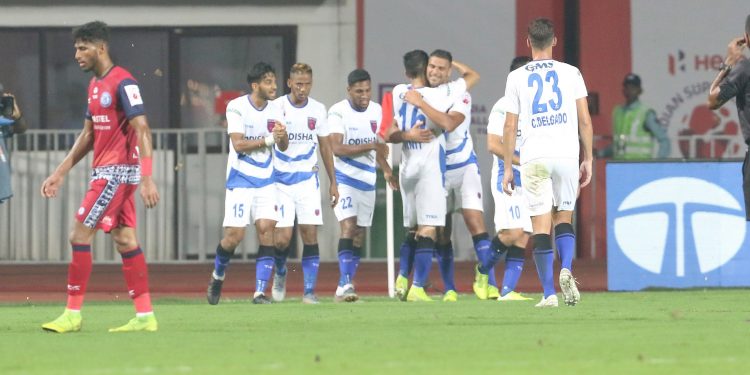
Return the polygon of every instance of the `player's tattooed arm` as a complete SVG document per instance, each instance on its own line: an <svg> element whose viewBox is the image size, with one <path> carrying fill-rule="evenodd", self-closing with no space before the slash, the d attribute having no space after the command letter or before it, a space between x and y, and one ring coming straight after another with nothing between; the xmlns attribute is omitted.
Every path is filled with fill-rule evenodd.
<svg viewBox="0 0 750 375"><path fill-rule="evenodd" d="M472 68L465 64L455 60L452 61L452 66L466 82L467 90L471 89L475 85L477 84L480 78L480 74L472 69Z"/></svg>
<svg viewBox="0 0 750 375"><path fill-rule="evenodd" d="M46 198L51 198L56 196L57 192L63 181L65 176L71 168L77 164L85 155L93 149L94 136L93 123L90 119L85 119L83 129L76 140L73 146L64 159L55 170L43 183L41 187L41 195Z"/></svg>
<svg viewBox="0 0 750 375"><path fill-rule="evenodd" d="M152 208L156 206L160 198L156 185L151 174L151 160L153 152L152 143L152 136L148 122L145 115L138 115L129 120L129 124L135 131L138 144L139 158L141 161L141 172L140 195L147 208ZM147 168L143 165L147 163Z"/></svg>
<svg viewBox="0 0 750 375"><path fill-rule="evenodd" d="M418 108L431 120L442 129L449 132L454 130L464 121L465 117L463 113L452 111L447 113L441 112L435 109L423 99L422 95L417 90L408 90L403 99L410 104Z"/></svg>
<svg viewBox="0 0 750 375"><path fill-rule="evenodd" d="M723 66L712 83L709 90L708 103L709 108L713 110L720 108L724 104L732 98L736 96L739 92L735 85L722 85L729 74L732 68L743 56L743 50L747 45L744 37L732 39L727 48L727 55L723 63Z"/></svg>

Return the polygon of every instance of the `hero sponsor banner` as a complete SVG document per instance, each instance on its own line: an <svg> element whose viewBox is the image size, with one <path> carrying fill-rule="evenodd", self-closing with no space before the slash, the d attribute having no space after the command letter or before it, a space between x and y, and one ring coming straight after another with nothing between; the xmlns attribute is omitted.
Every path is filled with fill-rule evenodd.
<svg viewBox="0 0 750 375"><path fill-rule="evenodd" d="M631 0L633 72L640 75L644 92L640 100L653 109L662 125L666 127L671 143L671 158L724 158L743 157L745 149L734 101L726 104L721 110L711 111L706 104L709 87L716 75L726 53L726 48L730 40L742 34L747 11L737 11L747 8L747 1L729 0L684 3L678 0L651 1L645 0ZM714 22L706 22L706 14L722 15ZM675 9L682 9L679 17L674 17Z"/></svg>
<svg viewBox="0 0 750 375"><path fill-rule="evenodd" d="M750 266L750 246L748 224L745 220L740 162L687 162L683 163L609 163L606 170L608 247L607 251L608 290L639 290L652 287L681 288L750 286L750 273L745 272Z"/></svg>

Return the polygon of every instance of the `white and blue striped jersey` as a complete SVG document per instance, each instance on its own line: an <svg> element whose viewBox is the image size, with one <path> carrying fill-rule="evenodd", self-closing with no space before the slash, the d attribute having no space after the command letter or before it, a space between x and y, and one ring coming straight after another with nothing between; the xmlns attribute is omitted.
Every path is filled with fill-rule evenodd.
<svg viewBox="0 0 750 375"><path fill-rule="evenodd" d="M276 106L281 109L289 139L289 145L286 151L280 151L275 145L274 150L274 175L277 182L286 185L292 185L317 175L318 166L317 162L318 136L328 136L329 132L327 122L326 109L323 104L309 97L304 105L298 107L292 103L288 94L273 100Z"/></svg>
<svg viewBox="0 0 750 375"><path fill-rule="evenodd" d="M508 101L507 112L516 114L521 118L527 119L518 125L523 136L520 148L521 152L521 164L540 158L562 158L579 160L579 150L578 118L576 100L588 96L583 78L578 68L571 65L550 59L551 60L535 60L511 72L507 79L505 95Z"/></svg>
<svg viewBox="0 0 750 375"><path fill-rule="evenodd" d="M262 139L271 133L276 121L283 123L284 119L281 110L271 102L267 102L264 108L256 108L251 101L250 95L245 95L228 102L226 113L228 134L237 133L243 134L246 139ZM227 164L227 175L226 188L230 190L236 188L257 188L266 186L274 183L271 147L264 147L248 153L237 153L230 141L230 147Z"/></svg>
<svg viewBox="0 0 750 375"><path fill-rule="evenodd" d="M488 120L487 133L495 135L502 138L508 105L508 101L505 97L501 97L492 107ZM504 159L494 155L493 159L491 179L491 187L501 192L503 191L502 182L504 171ZM520 130L522 119L519 117L519 132L518 130L515 146L515 154L520 156L520 145L522 141L521 136L522 134ZM520 187L521 183L519 166L512 165L515 186Z"/></svg>
<svg viewBox="0 0 750 375"><path fill-rule="evenodd" d="M328 120L331 133L338 133L343 134L343 144L350 145L377 143L377 134L382 118L382 110L380 105L371 101L365 111L359 111L353 108L349 100L343 100L330 107L328 114ZM363 191L374 191L376 182L376 151L372 150L356 156L338 156L334 158L337 183L350 186Z"/></svg>
<svg viewBox="0 0 750 375"><path fill-rule="evenodd" d="M470 93L466 91L460 101L456 102L450 111L463 113L465 117L464 121L453 131L445 133L446 141L446 171L462 168L471 163L478 164L474 149L473 141L470 134L471 114L471 106L472 101Z"/></svg>
<svg viewBox="0 0 750 375"><path fill-rule="evenodd" d="M421 127L433 130L435 137L432 141L426 143L410 142L403 142L402 149L402 171L406 165L413 172L417 172L421 166L437 160L441 163L440 168L445 173L445 138L442 130L419 109L404 101L404 94L411 89L411 85L399 84L393 88L393 104L395 121L401 131L408 131L421 122ZM466 82L462 78L434 88L424 87L415 89L423 96L423 100L439 112L448 112L466 91Z"/></svg>

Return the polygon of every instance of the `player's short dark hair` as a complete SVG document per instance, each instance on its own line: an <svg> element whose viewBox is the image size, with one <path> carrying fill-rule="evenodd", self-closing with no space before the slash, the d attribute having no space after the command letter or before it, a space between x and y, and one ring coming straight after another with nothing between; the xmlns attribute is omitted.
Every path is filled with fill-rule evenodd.
<svg viewBox="0 0 750 375"><path fill-rule="evenodd" d="M511 61L510 70L511 71L513 71L525 65L531 61L533 60L528 56L517 56Z"/></svg>
<svg viewBox="0 0 750 375"><path fill-rule="evenodd" d="M430 57L437 57L439 58L449 60L447 61L452 62L452 55L449 51L441 49L435 49L430 55Z"/></svg>
<svg viewBox="0 0 750 375"><path fill-rule="evenodd" d="M426 52L422 50L413 50L406 53L403 57L403 61L405 70L407 77L411 78L415 78L426 75L425 74L427 63L429 58Z"/></svg>
<svg viewBox="0 0 750 375"><path fill-rule="evenodd" d="M351 86L358 82L365 81L371 81L371 79L370 75L366 70L362 69L356 69L349 73L349 74L347 78L348 84L350 86Z"/></svg>
<svg viewBox="0 0 750 375"><path fill-rule="evenodd" d="M270 73L275 75L275 72L273 68L270 64L263 62L258 62L251 68L247 75L247 83L250 84L255 83L259 83L266 74Z"/></svg>
<svg viewBox="0 0 750 375"><path fill-rule="evenodd" d="M528 27L528 35L531 46L537 49L543 49L549 47L552 43L553 39L555 35L553 22L546 18L537 18L530 23Z"/></svg>
<svg viewBox="0 0 750 375"><path fill-rule="evenodd" d="M110 33L108 25L101 21L93 21L73 29L73 37L74 41L91 42L109 42Z"/></svg>

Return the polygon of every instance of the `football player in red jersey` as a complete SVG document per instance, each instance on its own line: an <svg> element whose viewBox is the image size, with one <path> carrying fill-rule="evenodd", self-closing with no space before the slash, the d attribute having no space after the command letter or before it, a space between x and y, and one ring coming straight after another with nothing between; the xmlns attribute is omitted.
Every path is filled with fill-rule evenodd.
<svg viewBox="0 0 750 375"><path fill-rule="evenodd" d="M88 88L88 104L83 129L69 153L56 169L42 184L41 193L44 198L54 198L67 172L90 151L94 152L90 186L76 214L77 220L69 238L72 249L72 258L68 272L68 296L66 309L59 318L42 326L43 330L60 333L75 332L81 329L81 308L92 267L91 243L98 229L111 234L123 262L123 270L129 294L135 303L136 317L121 327L110 329L110 332L157 331L157 323L152 309L148 286L148 273L144 255L136 238L136 214L134 196L140 182L140 193L147 208L153 208L159 200L159 195L152 177L152 149L151 134L137 82L128 71L114 64L109 54L109 29L104 22L94 21L73 30L75 58L82 70L94 73Z"/></svg>

